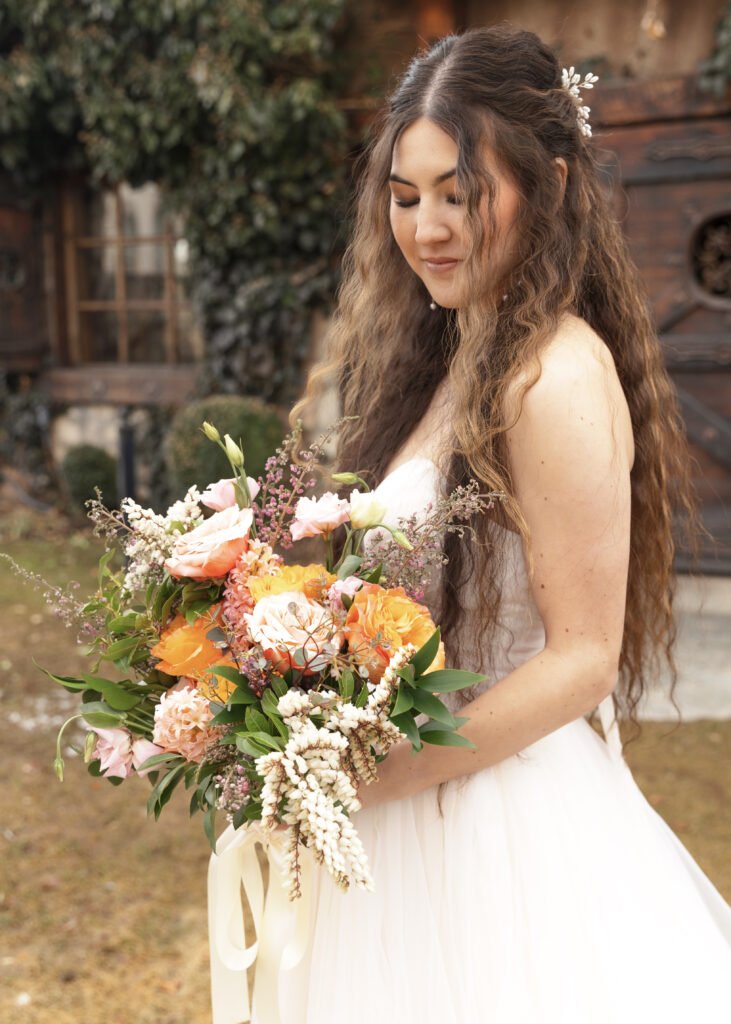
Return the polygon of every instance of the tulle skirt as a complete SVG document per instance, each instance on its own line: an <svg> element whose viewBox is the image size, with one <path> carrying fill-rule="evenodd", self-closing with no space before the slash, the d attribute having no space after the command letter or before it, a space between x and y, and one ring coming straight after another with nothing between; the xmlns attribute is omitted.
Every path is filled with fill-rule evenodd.
<svg viewBox="0 0 731 1024"><path fill-rule="evenodd" d="M313 911L308 954L296 967L280 974L279 988L282 1024L690 1024L731 1022L731 909L639 790L622 758L612 755L603 739L581 718L498 765L450 782L443 790L441 816L435 787L405 799L365 809L352 816L368 855L376 892L339 890L324 870L313 871Z"/></svg>

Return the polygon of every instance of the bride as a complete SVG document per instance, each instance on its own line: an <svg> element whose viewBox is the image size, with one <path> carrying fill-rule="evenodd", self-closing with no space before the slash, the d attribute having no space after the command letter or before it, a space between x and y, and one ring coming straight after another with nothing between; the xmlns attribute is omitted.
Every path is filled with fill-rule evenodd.
<svg viewBox="0 0 731 1024"><path fill-rule="evenodd" d="M672 661L673 518L694 525L684 438L659 345L620 231L600 182L583 90L594 83L562 73L551 50L531 33L491 27L444 39L413 61L390 99L361 180L356 223L332 334L334 361L313 373L304 403L314 398L320 376L336 370L346 422L339 439L338 463L371 479L394 519L412 514L471 477L506 496L493 515L478 517L471 532L444 538L448 564L426 600L445 629L448 663L485 673L485 683L450 696L476 749L428 746L415 758L406 740L380 765L378 782L359 788L362 809L353 816L368 856L377 891L339 891L325 872L314 871L314 908L306 956L279 977L282 1024L670 1024L731 1021L731 910L667 826L644 800L623 759L612 703L632 719L662 656ZM605 739L583 717L599 706Z"/></svg>

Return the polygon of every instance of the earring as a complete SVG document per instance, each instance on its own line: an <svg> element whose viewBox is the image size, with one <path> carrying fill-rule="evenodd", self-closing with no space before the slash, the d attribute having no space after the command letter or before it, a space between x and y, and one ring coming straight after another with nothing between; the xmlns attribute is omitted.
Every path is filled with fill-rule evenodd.
<svg viewBox="0 0 731 1024"><path fill-rule="evenodd" d="M430 301L432 302L428 305L431 311L436 311L437 307L437 305L435 301Z"/></svg>

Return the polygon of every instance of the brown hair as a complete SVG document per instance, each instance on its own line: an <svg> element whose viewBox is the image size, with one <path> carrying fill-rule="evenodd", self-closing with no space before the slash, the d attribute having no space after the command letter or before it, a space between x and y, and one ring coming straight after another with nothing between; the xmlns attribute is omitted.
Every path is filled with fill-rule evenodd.
<svg viewBox="0 0 731 1024"><path fill-rule="evenodd" d="M293 420L317 394L319 381L334 371L339 383L343 414L359 418L346 422L339 437L337 468L354 470L377 483L414 426L414 410L425 409L440 382L449 374L455 398L454 443L448 474L449 489L473 477L508 496L501 508L504 524L527 536L527 526L513 497L505 444L505 397L511 385L523 395L540 374L539 354L567 312L584 318L610 349L631 414L636 454L631 479L632 497L630 561L619 685L614 695L636 725L636 709L648 678L664 657L670 666L673 692L673 517L679 515L692 539L696 518L686 442L674 395L634 265L604 189L592 142L579 132L575 103L562 86L560 70L553 52L532 33L497 26L445 38L412 61L393 94L367 152L357 194L353 237L345 256L339 299L330 334L331 359L311 373L305 396L292 412ZM454 139L458 150L457 176L471 238L469 302L457 310L430 311L427 290L405 262L389 228L389 178L393 146L404 128L426 116ZM454 636L464 582L477 570L487 639L498 620L500 575L490 543L490 517L478 517L473 525L481 556L475 560L469 541L447 536L450 571L444 574L441 618L449 658L459 662ZM495 182L479 156L485 139L522 196L516 226L519 253L496 292L507 296L498 305L494 288L487 290L480 255L490 243L495 221L479 213L486 195L493 210ZM562 198L553 160L563 157L569 173Z"/></svg>

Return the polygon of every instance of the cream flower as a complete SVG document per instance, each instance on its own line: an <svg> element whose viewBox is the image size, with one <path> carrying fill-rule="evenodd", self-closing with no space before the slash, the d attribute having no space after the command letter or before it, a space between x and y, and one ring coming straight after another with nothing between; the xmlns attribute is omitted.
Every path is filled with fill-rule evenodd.
<svg viewBox="0 0 731 1024"><path fill-rule="evenodd" d="M359 529L371 527L382 522L387 512L387 507L384 502L380 500L374 492L361 492L355 489L350 496L350 519L354 528Z"/></svg>
<svg viewBox="0 0 731 1024"><path fill-rule="evenodd" d="M326 664L328 655L342 646L343 638L341 632L336 630L331 613L299 591L284 592L259 599L253 612L244 616L252 639L262 647L265 655L278 671L283 671L290 666L302 669L302 656L306 663L304 671L308 673L320 671ZM298 651L303 652L295 659L294 654Z"/></svg>

